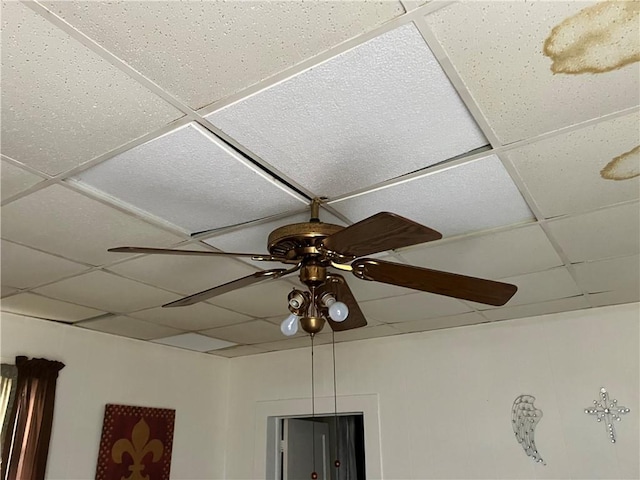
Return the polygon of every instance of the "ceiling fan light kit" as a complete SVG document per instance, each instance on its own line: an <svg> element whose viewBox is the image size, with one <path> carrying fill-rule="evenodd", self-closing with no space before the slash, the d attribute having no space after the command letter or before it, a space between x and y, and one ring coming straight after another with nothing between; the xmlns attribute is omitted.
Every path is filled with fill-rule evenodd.
<svg viewBox="0 0 640 480"><path fill-rule="evenodd" d="M309 335L314 336L328 323L333 331L342 331L366 326L367 322L344 277L335 271L348 271L361 280L374 281L496 306L504 305L518 291L515 285L365 257L369 255L441 239L439 232L393 213L381 212L347 227L321 222L319 218L319 208L324 199L316 198L310 203L311 217L308 222L290 224L277 228L269 234L267 242L268 254L221 252L135 247L116 247L108 250L114 252L181 255L224 256L249 257L255 261L278 262L292 267L259 271L245 277L203 291L164 305L170 307L188 306L240 288L271 279L278 279L295 272L307 290L293 289L288 296L288 308L291 313L281 324L281 332L289 337L298 333L298 324Z"/></svg>

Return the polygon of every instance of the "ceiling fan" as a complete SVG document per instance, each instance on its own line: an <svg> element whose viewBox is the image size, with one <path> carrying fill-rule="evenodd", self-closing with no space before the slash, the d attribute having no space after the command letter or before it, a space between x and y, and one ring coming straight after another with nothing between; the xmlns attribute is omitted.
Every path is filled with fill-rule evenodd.
<svg viewBox="0 0 640 480"><path fill-rule="evenodd" d="M322 329L326 320L335 332L366 326L367 322L344 277L335 271L349 271L359 279L379 282L496 306L504 305L517 291L516 285L364 257L377 253L432 241L443 238L439 232L392 213L382 212L347 227L322 222L318 219L321 199L315 198L310 204L311 216L309 222L291 224L277 228L268 237L268 254L237 253L136 247L118 247L107 250L113 252L181 255L250 257L253 261L278 262L293 266L286 268L264 270L163 305L167 307L188 306L234 290L267 280L280 278L298 271L301 282L309 291L294 289L288 294L288 307L291 314L282 324L281 329L286 336L296 334L298 321L305 332L314 335Z"/></svg>

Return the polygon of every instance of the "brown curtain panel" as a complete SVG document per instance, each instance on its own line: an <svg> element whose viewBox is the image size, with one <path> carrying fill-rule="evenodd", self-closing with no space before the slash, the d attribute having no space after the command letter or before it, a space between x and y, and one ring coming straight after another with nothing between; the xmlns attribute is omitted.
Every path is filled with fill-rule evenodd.
<svg viewBox="0 0 640 480"><path fill-rule="evenodd" d="M56 384L59 371L64 367L64 363L42 359L29 359L23 356L17 356L16 363L18 373L14 404L12 410L8 428L2 447L2 480L44 480L52 426Z"/></svg>

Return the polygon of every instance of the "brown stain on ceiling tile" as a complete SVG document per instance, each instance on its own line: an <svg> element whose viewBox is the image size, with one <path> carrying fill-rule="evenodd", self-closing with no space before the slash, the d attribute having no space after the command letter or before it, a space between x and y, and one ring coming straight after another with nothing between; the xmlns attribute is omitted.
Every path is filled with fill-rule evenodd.
<svg viewBox="0 0 640 480"><path fill-rule="evenodd" d="M600 174L602 178L610 180L625 180L640 176L640 145L633 149L614 158L601 170Z"/></svg>
<svg viewBox="0 0 640 480"><path fill-rule="evenodd" d="M630 1L606 1L586 8L566 19L552 29L551 33L544 43L543 53L552 59L551 71L555 74L559 73L568 74L599 73L613 71L640 60L640 0Z"/></svg>

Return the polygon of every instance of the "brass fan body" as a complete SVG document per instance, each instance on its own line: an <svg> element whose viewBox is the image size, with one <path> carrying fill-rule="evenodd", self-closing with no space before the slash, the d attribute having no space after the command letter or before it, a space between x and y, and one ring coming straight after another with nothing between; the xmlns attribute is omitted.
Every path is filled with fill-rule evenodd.
<svg viewBox="0 0 640 480"><path fill-rule="evenodd" d="M321 247L323 240L331 235L344 229L344 227L333 224L312 221L287 225L276 229L268 236L268 250L271 255L282 259L281 263L301 265L299 276L300 281L311 289L320 286L327 280L327 268L331 263L333 256Z"/></svg>

